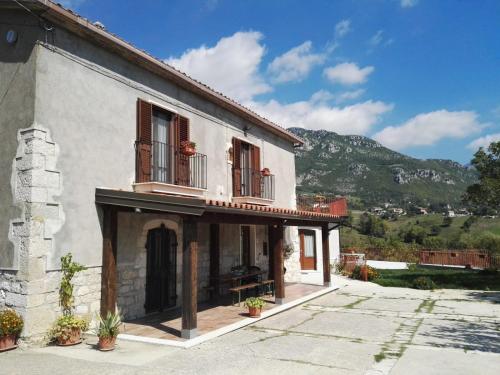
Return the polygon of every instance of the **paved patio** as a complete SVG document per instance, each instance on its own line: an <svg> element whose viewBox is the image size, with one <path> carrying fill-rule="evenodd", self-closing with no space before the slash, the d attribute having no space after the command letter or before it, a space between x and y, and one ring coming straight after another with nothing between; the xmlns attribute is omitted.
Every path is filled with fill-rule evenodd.
<svg viewBox="0 0 500 375"><path fill-rule="evenodd" d="M125 334L160 339L186 341L180 337L181 331L181 309L175 309L164 313L154 314L147 317L126 322L123 324L121 332ZM225 296L217 302L199 304L197 317L198 327L198 333L201 335L248 318L248 310L243 303L232 305L231 296ZM285 283L285 302L289 302L326 288L323 286L307 284L289 283ZM262 298L267 302L263 309L266 311L273 310L276 306L273 296L268 295Z"/></svg>
<svg viewBox="0 0 500 375"><path fill-rule="evenodd" d="M500 367L500 293L452 290L422 291L400 288L384 288L377 285L334 277L333 281L341 287L338 291L322 296L305 304L189 349L185 349L121 341L114 352L102 353L92 349L96 338L89 338L85 344L68 348L51 347L9 352L0 355L1 374L96 374L277 374L393 374L397 375L444 374L498 374Z"/></svg>

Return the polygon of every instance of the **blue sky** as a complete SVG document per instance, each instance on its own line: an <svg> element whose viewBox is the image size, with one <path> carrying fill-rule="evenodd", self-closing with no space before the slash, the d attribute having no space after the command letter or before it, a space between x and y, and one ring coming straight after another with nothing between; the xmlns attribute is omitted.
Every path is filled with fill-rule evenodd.
<svg viewBox="0 0 500 375"><path fill-rule="evenodd" d="M168 62L285 127L294 126L335 131L341 134L360 134L372 137L388 147L419 158L450 158L466 164L478 146L500 138L500 0L330 0L288 1L184 0L180 1L130 0L67 0L61 2L91 20L103 22L107 29L135 45Z"/></svg>

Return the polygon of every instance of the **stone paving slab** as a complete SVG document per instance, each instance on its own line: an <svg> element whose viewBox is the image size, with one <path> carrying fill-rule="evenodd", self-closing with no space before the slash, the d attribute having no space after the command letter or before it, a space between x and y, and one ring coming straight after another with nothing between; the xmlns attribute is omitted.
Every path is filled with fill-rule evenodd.
<svg viewBox="0 0 500 375"><path fill-rule="evenodd" d="M500 367L500 356L496 355L488 355L477 353L465 352L462 350L446 349L408 348L393 368L389 375L455 375L459 374L470 375L498 375Z"/></svg>
<svg viewBox="0 0 500 375"><path fill-rule="evenodd" d="M349 310L334 312L322 312L314 317L314 319L305 322L294 328L293 331L345 337L361 340L382 341L391 337L394 332L404 320L400 318L396 318L388 319L382 316L374 316L349 313Z"/></svg>
<svg viewBox="0 0 500 375"><path fill-rule="evenodd" d="M371 298L357 304L353 308L357 309L380 310L385 310L395 312L415 312L418 308L421 305L422 301L418 299L411 300L409 299L405 299L404 302L400 299L386 298Z"/></svg>
<svg viewBox="0 0 500 375"><path fill-rule="evenodd" d="M479 301L465 301L443 300L437 300L432 312L437 313L444 313L464 315L468 315L490 317L500 317L500 303L486 302L481 300Z"/></svg>
<svg viewBox="0 0 500 375"><path fill-rule="evenodd" d="M331 293L313 300L307 303L313 305L317 305L333 307L343 307L363 300L368 297L362 297L347 295L336 293Z"/></svg>
<svg viewBox="0 0 500 375"><path fill-rule="evenodd" d="M454 348L471 351L476 350L483 352L500 353L500 324L491 322L472 322L455 320L455 321L435 319L425 319L419 328L412 342L414 345L424 345L433 347Z"/></svg>

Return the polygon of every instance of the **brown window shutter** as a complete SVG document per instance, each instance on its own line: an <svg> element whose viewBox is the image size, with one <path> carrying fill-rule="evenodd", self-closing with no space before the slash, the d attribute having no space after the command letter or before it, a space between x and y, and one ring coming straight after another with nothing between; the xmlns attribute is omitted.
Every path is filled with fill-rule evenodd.
<svg viewBox="0 0 500 375"><path fill-rule="evenodd" d="M260 171L260 148L256 146L252 145L251 147L252 177L252 196L257 197L261 197L261 183L262 177Z"/></svg>
<svg viewBox="0 0 500 375"><path fill-rule="evenodd" d="M151 179L151 157L152 135L152 105L144 100L138 99L137 104L137 129L136 152L136 182L149 182Z"/></svg>
<svg viewBox="0 0 500 375"><path fill-rule="evenodd" d="M180 148L183 142L190 140L190 128L189 119L180 115L176 115L174 120L175 144L176 165L175 166L175 184L185 186L190 186L189 165L189 157L185 155L180 152Z"/></svg>
<svg viewBox="0 0 500 375"><path fill-rule="evenodd" d="M241 141L234 137L232 141L233 145L233 196L237 197L241 196Z"/></svg>

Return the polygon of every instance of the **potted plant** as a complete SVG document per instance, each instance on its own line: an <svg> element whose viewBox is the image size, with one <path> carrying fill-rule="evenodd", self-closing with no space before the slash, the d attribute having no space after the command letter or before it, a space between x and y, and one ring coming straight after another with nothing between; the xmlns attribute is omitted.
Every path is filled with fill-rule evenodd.
<svg viewBox="0 0 500 375"><path fill-rule="evenodd" d="M264 308L265 302L262 298L258 297L250 297L248 298L247 298L244 304L248 307L249 311L249 316L255 318L256 318L260 317L263 306Z"/></svg>
<svg viewBox="0 0 500 375"><path fill-rule="evenodd" d="M196 143L189 141L183 141L181 144L181 153L186 156L192 156L196 154Z"/></svg>
<svg viewBox="0 0 500 375"><path fill-rule="evenodd" d="M264 177L272 175L271 174L271 173L269 169L270 168L265 167L267 168L263 168L261 171L261 175L264 176Z"/></svg>
<svg viewBox="0 0 500 375"><path fill-rule="evenodd" d="M82 342L81 335L82 331L86 331L88 328L88 321L84 319L71 314L72 315L63 315L58 318L55 323L52 329L51 334L52 337L55 338L57 345L62 346L67 346L74 345L78 344Z"/></svg>
<svg viewBox="0 0 500 375"><path fill-rule="evenodd" d="M108 312L104 318L101 314L98 318L97 336L99 337L98 348L102 351L109 351L115 349L115 344L116 338L119 332L119 328L121 324L121 319L119 313Z"/></svg>
<svg viewBox="0 0 500 375"><path fill-rule="evenodd" d="M62 346L73 345L77 344L81 342L81 333L88 329L88 320L74 315L73 310L74 298L73 294L74 286L72 282L73 277L78 273L86 269L84 266L73 261L71 253L66 255L61 257L61 266L62 276L59 291L59 302L62 309L63 315L57 319L50 333L52 338L56 340L57 344Z"/></svg>
<svg viewBox="0 0 500 375"><path fill-rule="evenodd" d="M23 327L23 320L21 316L12 309L7 309L0 311L0 352L16 348L17 346L17 339Z"/></svg>

